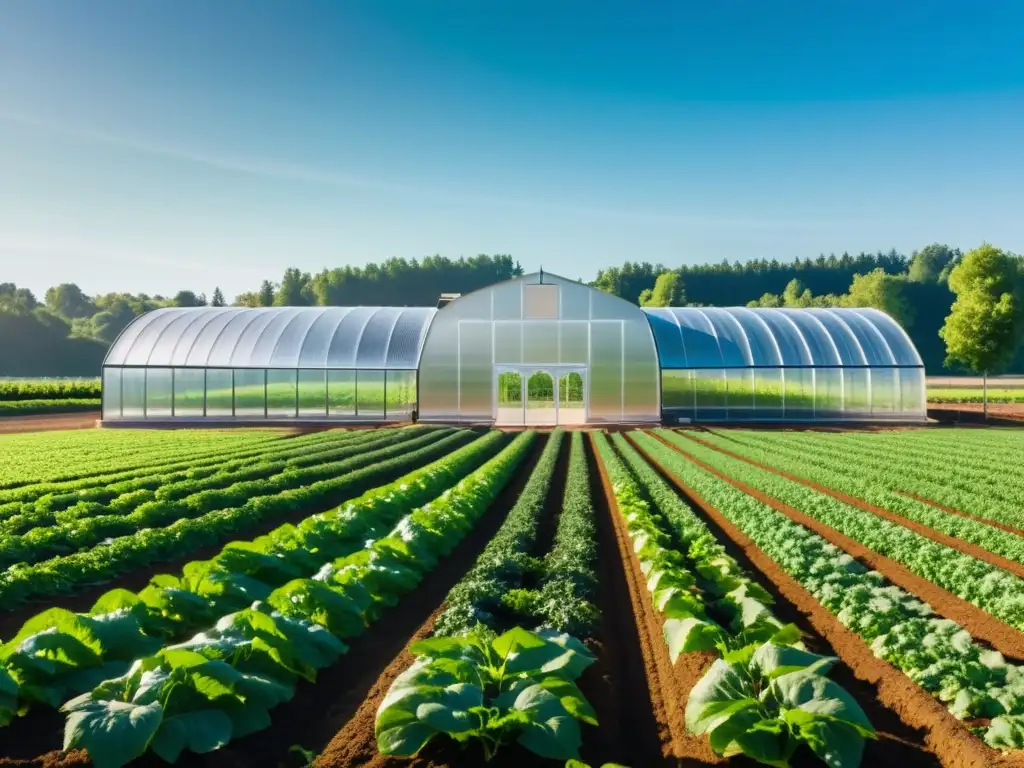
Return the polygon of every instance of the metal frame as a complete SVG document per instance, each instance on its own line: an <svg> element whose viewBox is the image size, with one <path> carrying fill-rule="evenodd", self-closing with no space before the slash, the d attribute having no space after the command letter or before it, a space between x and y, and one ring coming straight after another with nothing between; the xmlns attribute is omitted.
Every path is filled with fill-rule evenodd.
<svg viewBox="0 0 1024 768"><path fill-rule="evenodd" d="M560 404L559 383L562 378L572 373L578 373L583 379L583 424L588 423L589 405L589 376L588 366L568 364L547 365L543 364L495 364L493 370L492 405L492 417L496 426L555 426L560 424ZM526 419L528 396L528 388L527 384L529 376L542 371L552 377L555 418L553 425L545 422L528 423ZM522 422L515 424L509 424L499 421L498 416L499 403L498 398L499 376L503 373L516 373L520 375Z"/></svg>

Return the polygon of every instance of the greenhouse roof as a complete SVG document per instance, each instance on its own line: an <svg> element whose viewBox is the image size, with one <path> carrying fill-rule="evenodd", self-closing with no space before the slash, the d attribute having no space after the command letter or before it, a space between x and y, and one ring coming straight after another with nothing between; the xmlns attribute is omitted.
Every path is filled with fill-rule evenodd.
<svg viewBox="0 0 1024 768"><path fill-rule="evenodd" d="M923 366L922 360L906 333L891 317L876 309L689 308L644 308L653 330L662 368L711 368L765 366Z"/></svg>
<svg viewBox="0 0 1024 768"><path fill-rule="evenodd" d="M433 308L355 307L209 308L162 308L137 318L122 333L109 350L103 365L189 367L414 369L418 367L422 345L431 321L438 310Z"/></svg>

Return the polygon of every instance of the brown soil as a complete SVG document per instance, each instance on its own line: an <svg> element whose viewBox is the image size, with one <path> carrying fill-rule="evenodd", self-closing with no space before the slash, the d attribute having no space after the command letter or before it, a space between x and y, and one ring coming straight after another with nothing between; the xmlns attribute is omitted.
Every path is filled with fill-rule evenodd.
<svg viewBox="0 0 1024 768"><path fill-rule="evenodd" d="M910 492L895 490L894 492L933 507L947 513L970 519L1018 536L1024 536L1024 530L997 521L991 520L967 513L961 511L957 509L940 504L932 500Z"/></svg>
<svg viewBox="0 0 1024 768"><path fill-rule="evenodd" d="M947 423L954 422L983 423L984 408L982 403L934 403L928 402L927 407L928 417ZM990 403L988 407L989 423L995 425L1017 425L1024 420L1024 403Z"/></svg>
<svg viewBox="0 0 1024 768"><path fill-rule="evenodd" d="M842 666L830 675L855 696L879 731L879 742L868 744L864 764L917 766L932 764L937 756L942 765L960 768L979 768L983 766L1024 766L1024 754L1006 756L987 747L939 702L888 663L875 657L868 646L852 631L844 626L805 589L719 511L645 454L646 458L688 501L704 518L721 541L729 541L745 556L738 561L744 565L748 562L765 577L760 583L782 599L774 608L784 620L792 610L801 615L851 671L853 680L844 676ZM894 722L882 706L897 714L902 724ZM871 702L872 692L877 698L877 705Z"/></svg>
<svg viewBox="0 0 1024 768"><path fill-rule="evenodd" d="M930 604L937 614L957 622L978 640L986 642L1012 660L1019 661L1024 659L1024 633L1019 632L978 608L914 573L904 566L871 550L864 545L790 506L754 488L734 479L698 459L683 452L666 441L662 441L685 458L740 490L788 517L793 521L813 531L871 568L883 574L889 581Z"/></svg>
<svg viewBox="0 0 1024 768"><path fill-rule="evenodd" d="M705 441L689 433L677 432L683 436L708 448L809 488L913 531L920 535L1006 571L1020 578L1024 578L1024 565L991 552L977 545L959 538L942 533L923 524L909 519L867 502L862 499L835 490L809 479L782 470L734 452L726 448ZM981 523L988 524L986 520L938 506L942 511ZM904 494L916 500L916 496Z"/></svg>
<svg viewBox="0 0 1024 768"><path fill-rule="evenodd" d="M34 758L28 759L0 758L0 766L7 768L82 768L93 765L85 750L75 750L65 753L59 750L55 750ZM8 727L17 728L16 724Z"/></svg>
<svg viewBox="0 0 1024 768"><path fill-rule="evenodd" d="M23 416L16 416L0 417L0 434L8 434L34 432L82 429L94 428L101 415L99 411L88 411L60 414L42 414Z"/></svg>

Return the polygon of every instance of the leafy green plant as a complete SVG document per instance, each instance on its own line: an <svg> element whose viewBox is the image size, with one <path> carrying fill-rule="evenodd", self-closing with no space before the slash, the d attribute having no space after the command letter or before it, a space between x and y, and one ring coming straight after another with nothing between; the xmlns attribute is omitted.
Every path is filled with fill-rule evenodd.
<svg viewBox="0 0 1024 768"><path fill-rule="evenodd" d="M488 633L475 632L459 637L436 637L413 644L411 650L417 660L394 682L377 713L375 729L379 752L386 755L412 756L436 736L445 735L461 743L479 742L488 761L505 745L515 742L542 757L564 760L577 757L581 742L580 721L597 725L595 712L574 682L595 659L582 643L570 636L549 631L533 632L518 627L492 639Z"/></svg>

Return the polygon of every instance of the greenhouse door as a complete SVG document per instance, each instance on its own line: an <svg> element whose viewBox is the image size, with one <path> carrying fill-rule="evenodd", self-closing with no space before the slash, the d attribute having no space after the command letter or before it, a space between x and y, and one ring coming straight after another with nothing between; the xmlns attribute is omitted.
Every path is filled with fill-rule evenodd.
<svg viewBox="0 0 1024 768"><path fill-rule="evenodd" d="M499 426L547 426L585 424L587 420L585 380L586 368L557 366L502 366L495 369L496 391L494 401L494 412L495 424Z"/></svg>

